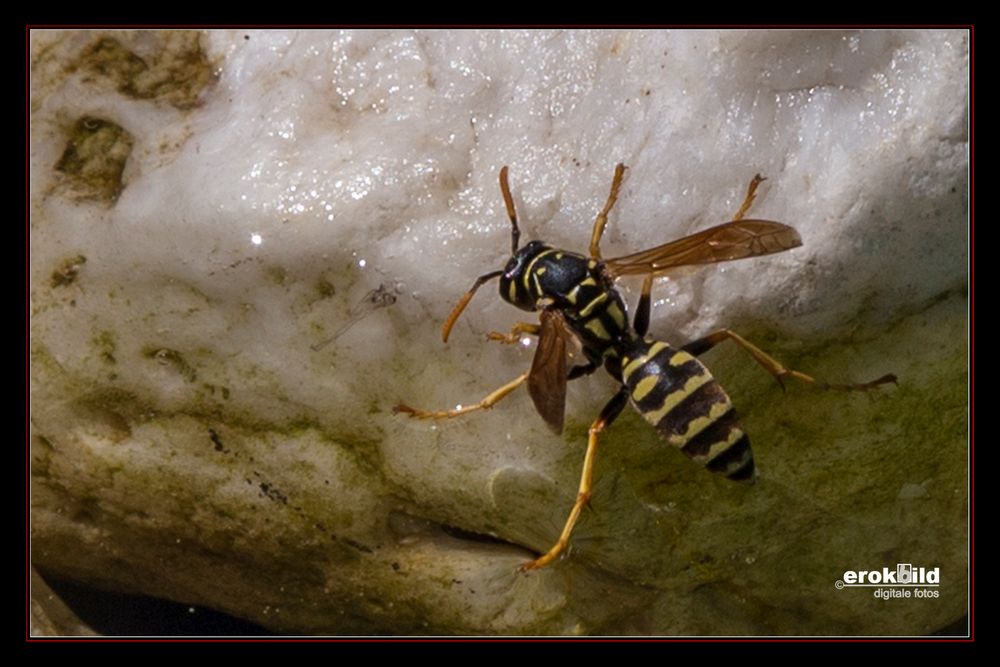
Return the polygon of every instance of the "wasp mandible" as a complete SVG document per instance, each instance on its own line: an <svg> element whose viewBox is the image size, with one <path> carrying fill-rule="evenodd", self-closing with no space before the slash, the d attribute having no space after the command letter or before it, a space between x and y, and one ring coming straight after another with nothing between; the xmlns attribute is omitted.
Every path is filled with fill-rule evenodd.
<svg viewBox="0 0 1000 667"><path fill-rule="evenodd" d="M777 222L744 218L763 179L758 173L749 183L744 201L731 221L647 250L612 259L602 260L599 245L610 213L618 198L626 166L617 164L606 204L594 221L588 256L554 248L536 239L519 248L520 232L505 165L499 173L500 188L511 225L511 257L504 269L482 274L462 297L443 324L442 337L446 343L453 326L477 290L487 282L498 277L500 298L525 311L540 311L540 323L517 322L508 334L491 332L488 338L514 344L524 334L538 335L538 344L530 369L474 404L447 411L424 411L400 404L393 410L420 419L446 419L489 408L526 382L534 406L556 434L562 432L567 382L591 373L601 366L621 385L590 427L578 495L557 541L545 554L521 566L521 571L545 567L567 549L573 528L591 496L595 452L601 432L615 420L628 402L672 445L709 470L736 481L753 482L756 476L751 446L728 396L697 357L727 339L738 344L783 385L784 377L840 390L868 390L897 380L892 373L863 384L829 384L788 368L731 330L722 329L677 348L648 336L653 280L679 267L717 263L786 251L801 245L801 237L792 227ZM617 278L628 275L645 275L636 313L630 327L624 302L614 283ZM575 338L587 362L567 369L567 350Z"/></svg>

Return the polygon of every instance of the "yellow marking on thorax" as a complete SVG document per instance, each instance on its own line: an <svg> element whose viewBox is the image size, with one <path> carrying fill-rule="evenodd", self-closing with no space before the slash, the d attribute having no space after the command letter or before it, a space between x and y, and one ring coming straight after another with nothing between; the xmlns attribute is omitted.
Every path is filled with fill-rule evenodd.
<svg viewBox="0 0 1000 667"><path fill-rule="evenodd" d="M611 336L607 331L599 318L593 318L584 325L585 329L589 330L598 338L602 340L610 340Z"/></svg>
<svg viewBox="0 0 1000 667"><path fill-rule="evenodd" d="M671 411L682 401L693 393L699 388L712 380L712 376L707 372L703 374L689 378L686 382L683 388L677 390L671 393L666 396L662 405L658 408L652 411L644 412L644 417L651 423L655 425L661 421L663 417ZM697 421L697 419L689 423L689 425ZM675 444L671 437L671 443Z"/></svg>
<svg viewBox="0 0 1000 667"><path fill-rule="evenodd" d="M533 268L536 262L542 258L555 252L553 249L549 249L542 252L535 256L528 265L524 273L525 287L527 290L529 287L527 280L529 275L534 275Z"/></svg>
<svg viewBox="0 0 1000 667"><path fill-rule="evenodd" d="M618 329L622 330L626 328L626 323L625 316L617 302L613 302L608 307L606 311L615 323Z"/></svg>
<svg viewBox="0 0 1000 667"><path fill-rule="evenodd" d="M513 303L517 303L517 286L515 281L511 281L509 285L509 291L508 289L510 301Z"/></svg>
<svg viewBox="0 0 1000 667"><path fill-rule="evenodd" d="M608 292L603 292L596 297L580 311L580 317L588 317L593 311L595 307L599 305L608 299Z"/></svg>
<svg viewBox="0 0 1000 667"><path fill-rule="evenodd" d="M714 404L711 408L708 416L702 416L688 422L685 434L670 436L668 439L670 443L680 447L687 443L699 433L731 410L732 404L726 396L724 399Z"/></svg>
<svg viewBox="0 0 1000 667"><path fill-rule="evenodd" d="M573 287L571 291L567 294L566 298L569 303L576 305L580 289L585 286L588 287L597 286L597 282L592 276L588 276ZM597 305L605 301L608 297L607 292L602 292L589 303L584 308L581 312L581 316L585 317L589 315Z"/></svg>

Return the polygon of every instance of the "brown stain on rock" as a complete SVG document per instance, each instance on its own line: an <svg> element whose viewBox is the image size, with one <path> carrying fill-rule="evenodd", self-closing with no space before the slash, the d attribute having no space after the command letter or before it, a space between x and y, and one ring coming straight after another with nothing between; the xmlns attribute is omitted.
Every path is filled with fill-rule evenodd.
<svg viewBox="0 0 1000 667"><path fill-rule="evenodd" d="M66 182L79 198L99 201L109 204L115 203L124 188L122 175L133 146L133 139L130 133L113 121L91 116L85 116L78 119L69 130L65 148L54 168L66 177Z"/></svg>
<svg viewBox="0 0 1000 667"><path fill-rule="evenodd" d="M134 99L164 102L180 109L189 109L196 106L203 91L216 80L213 68L202 45L202 36L197 30L143 32L128 46L114 36L101 36L82 51L75 67L95 78L109 80L119 93Z"/></svg>

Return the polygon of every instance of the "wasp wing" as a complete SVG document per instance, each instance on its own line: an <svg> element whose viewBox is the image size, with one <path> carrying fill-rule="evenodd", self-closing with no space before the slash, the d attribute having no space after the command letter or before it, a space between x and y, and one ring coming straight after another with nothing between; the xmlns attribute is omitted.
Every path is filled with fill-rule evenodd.
<svg viewBox="0 0 1000 667"><path fill-rule="evenodd" d="M719 225L668 243L636 253L608 260L604 264L612 277L645 274L659 274L676 267L715 263L781 252L802 245L801 239L796 230L784 224L765 220L740 220Z"/></svg>
<svg viewBox="0 0 1000 667"><path fill-rule="evenodd" d="M567 342L573 334L567 328L564 317L559 310L547 309L541 311L541 327L538 344L528 379L528 390L536 408L545 421L558 435L563 430L567 380Z"/></svg>

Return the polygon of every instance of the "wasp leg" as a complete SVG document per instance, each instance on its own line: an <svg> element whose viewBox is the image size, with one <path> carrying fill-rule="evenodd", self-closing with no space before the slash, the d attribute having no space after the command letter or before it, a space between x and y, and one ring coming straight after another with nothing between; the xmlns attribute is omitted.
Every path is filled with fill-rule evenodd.
<svg viewBox="0 0 1000 667"><path fill-rule="evenodd" d="M526 333L532 335L538 335L540 332L540 325L519 322L514 325L509 334L504 334L494 331L487 334L487 339L493 341L497 341L507 344L514 344L520 342L520 335ZM581 377L592 374L600 366L595 362L588 362L587 364L577 365L572 368L568 374L568 380L572 380Z"/></svg>
<svg viewBox="0 0 1000 667"><path fill-rule="evenodd" d="M755 199L758 186L766 179L759 174L756 174L750 182L747 189L747 193L745 199L740 208L733 218L733 222L741 220L749 209Z"/></svg>
<svg viewBox="0 0 1000 667"><path fill-rule="evenodd" d="M577 498L557 542L543 555L537 559L524 564L519 568L522 572L543 567L549 564L565 551L569 543L570 536L583 508L590 500L593 478L594 458L600 433L616 419L627 403L628 393L624 387L605 405L600 414L590 427L588 441Z"/></svg>
<svg viewBox="0 0 1000 667"><path fill-rule="evenodd" d="M636 311L633 323L633 327L636 332L641 337L646 335L650 321L651 301L651 291L654 279L654 275L649 273L644 281L640 298Z"/></svg>
<svg viewBox="0 0 1000 667"><path fill-rule="evenodd" d="M600 365L595 362L589 362L584 365L577 365L572 368L568 374L568 380L572 380L592 374Z"/></svg>
<svg viewBox="0 0 1000 667"><path fill-rule="evenodd" d="M888 383L896 383L898 378L893 374L888 374L867 383L849 384L833 384L822 381L795 370L786 369L781 363L758 348L734 332L727 329L722 329L700 339L693 341L682 347L683 350L695 356L699 356L721 342L728 339L732 340L745 350L778 381L784 390L783 378L790 377L803 382L814 384L821 388L850 391L867 391Z"/></svg>
<svg viewBox="0 0 1000 667"><path fill-rule="evenodd" d="M413 418L422 419L451 419L472 412L490 408L513 391L527 380L529 373L526 372L491 393L477 403L450 410L438 411L426 411L413 408L403 404L399 404L393 407L393 414L403 413Z"/></svg>
<svg viewBox="0 0 1000 667"><path fill-rule="evenodd" d="M597 259L601 258L599 247L600 241L607 223L607 217L616 202L626 166L620 162L616 167L609 195L602 211L598 214L593 227L589 250L591 257Z"/></svg>
<svg viewBox="0 0 1000 667"><path fill-rule="evenodd" d="M531 323L517 322L511 329L510 334L504 334L494 331L487 334L487 339L493 341L498 341L507 344L515 344L521 341L521 334L539 335L541 329L540 325Z"/></svg>

